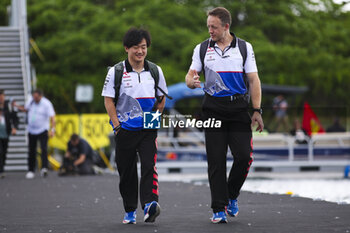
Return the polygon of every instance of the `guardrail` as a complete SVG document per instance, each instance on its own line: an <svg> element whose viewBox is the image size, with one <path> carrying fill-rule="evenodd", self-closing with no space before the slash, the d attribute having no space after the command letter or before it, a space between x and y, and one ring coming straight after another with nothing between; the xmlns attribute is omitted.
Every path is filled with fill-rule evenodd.
<svg viewBox="0 0 350 233"><path fill-rule="evenodd" d="M350 132L345 132L347 133L333 133L319 134L313 135L310 139L308 143L308 157L309 161L313 161L314 159L314 148L318 146L331 146L336 145L340 147L341 148L346 148L350 147Z"/></svg>
<svg viewBox="0 0 350 233"><path fill-rule="evenodd" d="M202 137L195 137L192 132L182 133L177 137L167 136L166 132L160 132L157 140L160 149L165 150L182 152L187 151L187 152L200 153L205 152L205 143ZM267 134L269 135L257 136L253 136L253 144L255 149L284 149L288 150L288 161L295 161L294 150L303 146L301 145L296 143L296 138L290 135L280 134ZM307 155L308 161L314 161L314 150L323 147L346 148L350 148L350 131L345 133L329 133L313 135L310 139L307 139L307 143L303 147L307 147ZM199 132L196 132L197 135Z"/></svg>

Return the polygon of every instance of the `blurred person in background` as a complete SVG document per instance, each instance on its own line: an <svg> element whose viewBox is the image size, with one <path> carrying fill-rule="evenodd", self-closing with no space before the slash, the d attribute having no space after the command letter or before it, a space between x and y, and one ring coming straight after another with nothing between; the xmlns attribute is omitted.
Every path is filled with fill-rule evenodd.
<svg viewBox="0 0 350 233"><path fill-rule="evenodd" d="M91 175L95 174L93 168L93 164L94 152L93 150L87 141L80 137L76 134L72 134L70 139L67 145L67 150L64 157L62 167L60 168L59 175L61 176L78 174L81 175Z"/></svg>
<svg viewBox="0 0 350 233"><path fill-rule="evenodd" d="M289 129L287 128L289 127L288 122L288 114L287 116L288 103L286 99L285 99L283 95L279 95L273 99L273 109L275 113L275 122L276 120L275 132L279 132L282 128L282 132L288 132Z"/></svg>
<svg viewBox="0 0 350 233"><path fill-rule="evenodd" d="M295 119L294 123L294 127L290 132L291 135L294 136L296 144L307 144L309 139L309 137L306 130L302 128L302 125L298 119Z"/></svg>
<svg viewBox="0 0 350 233"><path fill-rule="evenodd" d="M5 94L4 90L0 89L0 178L4 178L4 168L6 161L6 157L10 135L15 135L17 131L18 127L18 120L17 113L13 108L13 102L6 100L5 99Z"/></svg>
<svg viewBox="0 0 350 233"><path fill-rule="evenodd" d="M40 173L42 177L46 177L48 174L48 153L47 155L48 140L49 136L52 137L55 135L55 113L54 108L50 100L44 97L42 90L38 89L32 92L32 98L29 99L24 107L22 106L16 106L19 110L27 112L27 119L28 127L27 125L29 143L28 170L26 177L28 179L33 179L35 176L36 159L37 149L37 142L40 141L41 153L41 157L42 167Z"/></svg>
<svg viewBox="0 0 350 233"><path fill-rule="evenodd" d="M335 117L333 121L333 124L329 127L327 128L326 132L346 132L346 130L340 123L340 119L337 117Z"/></svg>

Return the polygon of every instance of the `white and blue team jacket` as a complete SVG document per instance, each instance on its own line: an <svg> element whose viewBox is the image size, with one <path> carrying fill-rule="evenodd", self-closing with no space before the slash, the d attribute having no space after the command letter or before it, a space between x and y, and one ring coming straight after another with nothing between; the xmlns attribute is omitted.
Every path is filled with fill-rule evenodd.
<svg viewBox="0 0 350 233"><path fill-rule="evenodd" d="M154 79L151 75L148 65L146 62L143 70L139 73L133 70L128 60L123 61L124 69L122 80L120 88L118 101L116 105L117 115L122 128L129 130L135 131L143 129L143 112L150 112L156 101L155 94L155 84ZM107 74L101 96L115 98L115 72L114 67L109 69ZM159 81L158 86L166 93L168 93L166 82L162 70L158 65L159 77ZM163 93L157 89L157 95L162 97Z"/></svg>
<svg viewBox="0 0 350 233"><path fill-rule="evenodd" d="M235 36L230 45L222 51L217 44L210 40L204 60L205 81L203 90L208 94L212 96L219 97L232 96L238 94L245 94L247 90L243 77L243 67L247 73L257 72L257 68L253 49L250 43L246 42L247 48L247 56L244 68L243 65L243 58L239 50L238 43ZM192 63L190 67L198 72L202 72L202 64L200 58L200 43L195 47L192 59Z"/></svg>

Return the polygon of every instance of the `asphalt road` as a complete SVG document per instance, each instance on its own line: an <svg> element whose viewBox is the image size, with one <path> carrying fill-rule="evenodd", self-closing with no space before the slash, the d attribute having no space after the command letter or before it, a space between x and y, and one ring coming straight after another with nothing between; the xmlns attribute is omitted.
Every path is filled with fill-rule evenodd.
<svg viewBox="0 0 350 233"><path fill-rule="evenodd" d="M207 185L195 185L191 183L171 182L160 182L160 203L162 211L155 223L142 223L143 211L139 207L136 225L125 225L121 224L124 213L121 199L118 189L118 176L108 175L80 177L57 177L56 173L50 173L48 178L44 179L38 176L32 180L24 179L25 173L7 173L5 178L0 180L0 233L27 233L31 232L64 233L82 232L86 233L139 232L160 232L164 233L177 232L209 233L218 232L266 232L270 233L281 232L339 232L350 233L350 205L343 205L284 195L272 195L243 192L239 198L240 213L237 218L229 218L228 224L212 224L209 219L212 214L210 207L210 193Z"/></svg>

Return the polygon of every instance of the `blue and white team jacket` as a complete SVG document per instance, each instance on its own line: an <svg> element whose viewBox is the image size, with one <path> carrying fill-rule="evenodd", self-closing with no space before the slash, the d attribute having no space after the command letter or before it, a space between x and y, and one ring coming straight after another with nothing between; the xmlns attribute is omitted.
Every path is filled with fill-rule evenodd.
<svg viewBox="0 0 350 233"><path fill-rule="evenodd" d="M128 60L123 61L124 71L120 88L119 96L116 108L118 118L122 128L129 130L135 131L143 129L143 112L150 112L156 101L155 94L155 84L154 79L151 75L148 65L146 62L143 70L139 73L135 72L128 61ZM113 67L109 69L107 74L101 96L115 98L115 71ZM164 76L162 70L158 65L159 75L159 82L158 86L166 93L168 93ZM163 93L157 89L157 95L162 97Z"/></svg>
<svg viewBox="0 0 350 233"><path fill-rule="evenodd" d="M247 91L243 76L243 67L247 73L257 72L257 68L254 54L252 46L250 43L246 42L247 48L247 56L244 68L243 65L243 58L239 50L238 43L233 33L234 38L230 45L222 51L215 42L210 40L204 60L204 68L205 76L204 91L211 96L220 97L231 96L237 94L245 94ZM190 67L198 72L202 72L202 64L200 58L200 43L195 47L192 59L192 63Z"/></svg>

